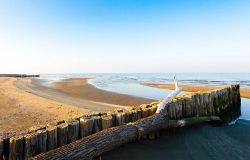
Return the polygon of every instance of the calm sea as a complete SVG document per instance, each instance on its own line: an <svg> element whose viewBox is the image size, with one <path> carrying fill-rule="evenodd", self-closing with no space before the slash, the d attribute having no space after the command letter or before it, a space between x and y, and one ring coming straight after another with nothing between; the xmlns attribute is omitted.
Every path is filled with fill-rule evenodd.
<svg viewBox="0 0 250 160"><path fill-rule="evenodd" d="M143 81L166 83L173 83L172 78L174 74L170 73L85 73L83 74L43 74L40 78L45 80L45 85L50 85L52 82L59 81L66 78L81 77L95 78L90 80L89 79L89 83L101 89L114 92L125 94L133 95L141 97L159 100L166 96L170 91L149 87L140 85L140 82ZM250 88L250 73L176 73L179 83L202 85L218 85L239 84L243 87ZM250 120L250 100L248 99L242 98L242 116L239 118Z"/></svg>

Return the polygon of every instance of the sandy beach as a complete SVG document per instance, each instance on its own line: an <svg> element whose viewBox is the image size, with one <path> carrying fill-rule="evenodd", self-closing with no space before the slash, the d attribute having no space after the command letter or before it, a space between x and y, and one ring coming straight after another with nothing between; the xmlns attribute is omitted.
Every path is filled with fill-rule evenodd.
<svg viewBox="0 0 250 160"><path fill-rule="evenodd" d="M7 131L11 131L22 132L32 126L37 125L43 125L55 120L69 119L70 118L94 112L101 112L112 111L116 108L137 105L144 103L152 102L152 100L114 93L100 90L87 83L87 79L69 79L56 83L50 87L42 85L38 79L34 78L6 78L2 77L0 80L0 132Z"/></svg>
<svg viewBox="0 0 250 160"><path fill-rule="evenodd" d="M22 131L32 126L37 125L45 124L51 121L58 119L66 119L71 117L88 113L91 110L81 108L47 99L31 94L24 90L17 88L14 84L17 79L15 78L0 78L0 113L1 111L0 120L0 132L7 131L18 131L16 132Z"/></svg>
<svg viewBox="0 0 250 160"><path fill-rule="evenodd" d="M190 92L207 91L215 89L219 89L220 88L224 86L207 86L203 85L203 86L196 85L192 85L180 84L179 86L181 87L183 91ZM139 84L143 85L156 88L171 90L174 90L174 85L172 84L164 84L158 83L146 82L142 82ZM241 88L240 91L241 97L244 98L250 98L250 88Z"/></svg>

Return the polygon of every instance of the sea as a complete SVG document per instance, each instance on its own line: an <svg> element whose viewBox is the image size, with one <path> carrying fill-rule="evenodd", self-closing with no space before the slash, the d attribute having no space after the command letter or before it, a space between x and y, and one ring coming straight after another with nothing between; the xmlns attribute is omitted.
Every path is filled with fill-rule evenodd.
<svg viewBox="0 0 250 160"><path fill-rule="evenodd" d="M241 88L250 88L250 73L175 73L177 74L171 73L83 73L81 74L42 74L40 78L41 80L42 78L45 85L50 85L54 82L63 80L63 79L79 77L90 78L89 83L100 89L125 94L137 96L151 99L160 100L167 96L171 91L141 85L140 82L166 83L173 83L173 76L176 75L179 83L195 85L204 85L215 86L219 85L240 84ZM242 119L250 120L250 107L246 107L250 105L250 100L248 99L242 98Z"/></svg>
<svg viewBox="0 0 250 160"><path fill-rule="evenodd" d="M169 159L173 160L184 159L190 160L195 159L213 159L217 160L222 159L250 159L250 138L250 99L242 98L241 101L241 116L233 122L221 127L217 127L206 125L198 126L181 131L178 132L173 135L164 136L155 141L145 141L126 145L117 149L111 153L104 155L103 159L119 159L123 160L152 159ZM158 100L162 99L172 91L143 86L139 83L143 82L164 83L173 83L173 79L174 73L84 73L82 74L42 74L40 78L41 80L42 78L45 85L51 85L53 82L60 81L67 78L84 77L90 78L89 83L100 89L125 94ZM179 84L204 85L213 86L235 84L240 84L241 88L250 88L250 73L176 73Z"/></svg>

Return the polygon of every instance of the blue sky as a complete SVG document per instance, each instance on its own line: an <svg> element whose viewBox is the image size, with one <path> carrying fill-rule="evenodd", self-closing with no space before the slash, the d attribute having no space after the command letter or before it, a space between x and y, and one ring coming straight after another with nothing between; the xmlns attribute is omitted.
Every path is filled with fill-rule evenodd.
<svg viewBox="0 0 250 160"><path fill-rule="evenodd" d="M63 73L106 72L249 72L250 66L250 0L245 0L82 0L25 0L21 1L7 0L0 0L0 73Z"/></svg>

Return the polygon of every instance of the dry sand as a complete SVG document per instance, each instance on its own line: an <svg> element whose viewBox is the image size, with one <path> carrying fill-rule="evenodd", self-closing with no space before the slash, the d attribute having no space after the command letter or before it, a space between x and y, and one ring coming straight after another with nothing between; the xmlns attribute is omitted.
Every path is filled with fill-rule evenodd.
<svg viewBox="0 0 250 160"><path fill-rule="evenodd" d="M87 109L75 107L71 105L61 103L51 100L46 99L29 93L17 88L14 84L17 78L0 78L0 111L1 115L0 116L0 132L7 131L20 131L32 126L41 124L45 124L56 119L67 119L71 117L88 113L90 111Z"/></svg>
<svg viewBox="0 0 250 160"><path fill-rule="evenodd" d="M179 86L181 87L183 91L189 92L206 91L207 91L220 88L224 86L206 86L194 85L190 85L180 84ZM141 84L147 86L157 88L170 90L174 90L174 84L163 84L157 83L145 82L141 82ZM241 97L246 98L250 98L250 88L241 88L240 91Z"/></svg>
<svg viewBox="0 0 250 160"><path fill-rule="evenodd" d="M66 119L90 113L94 111L102 112L111 111L115 108L152 102L153 100L109 92L98 89L87 83L87 79L69 79L56 83L55 86L48 87L41 85L40 80L33 78L0 78L0 132L7 131L15 131L20 132L32 126L39 125L43 125L54 120L59 120Z"/></svg>

